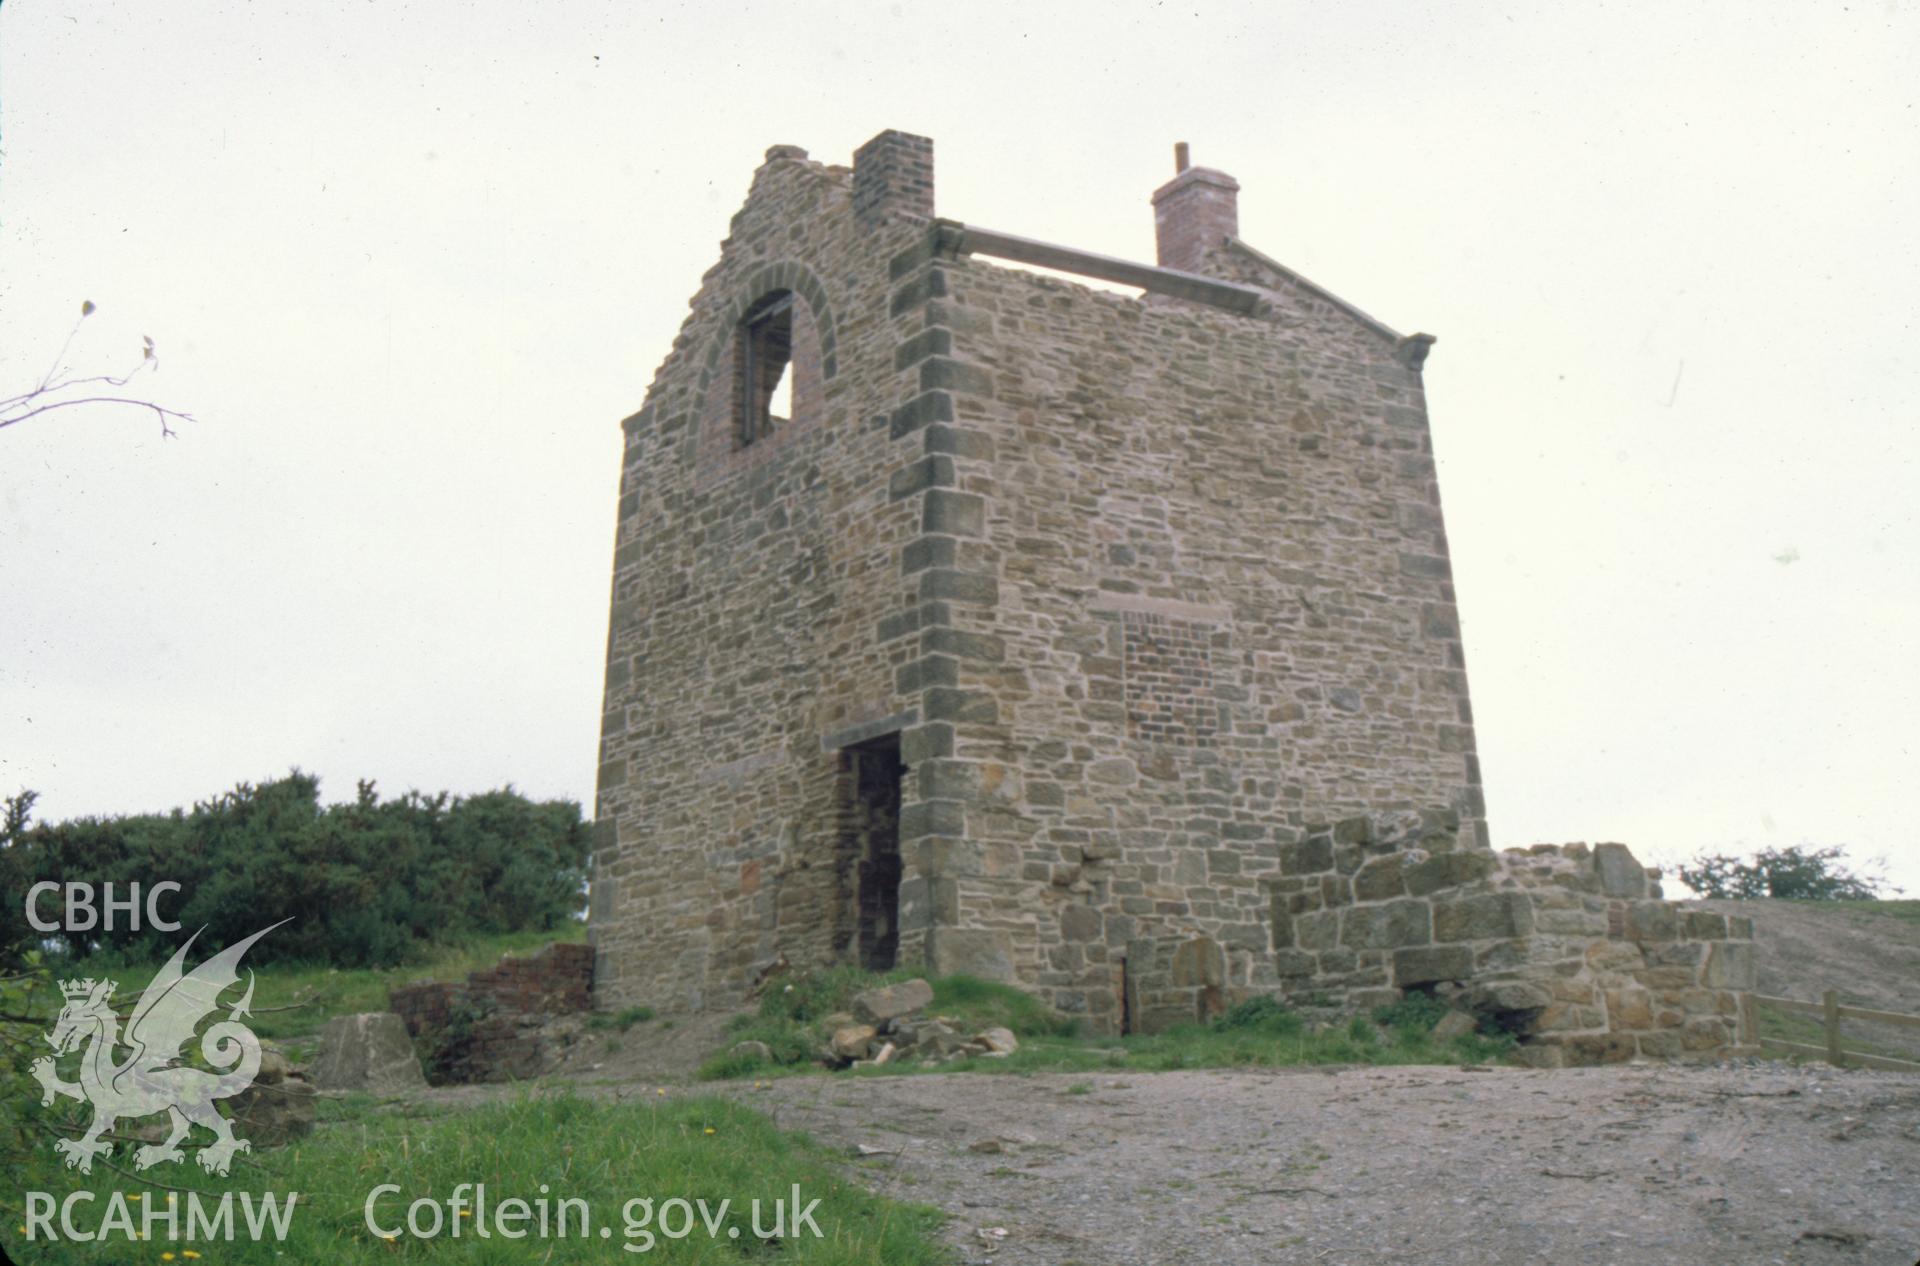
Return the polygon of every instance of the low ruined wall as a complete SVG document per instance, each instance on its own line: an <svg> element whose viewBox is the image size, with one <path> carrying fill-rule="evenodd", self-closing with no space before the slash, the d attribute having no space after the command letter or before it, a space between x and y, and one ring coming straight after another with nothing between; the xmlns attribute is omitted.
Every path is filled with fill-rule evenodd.
<svg viewBox="0 0 1920 1266"><path fill-rule="evenodd" d="M1637 1057L1708 1057L1753 1044L1754 1035L1741 1031L1742 996L1754 988L1752 925L1748 919L1691 911L1661 898L1658 883L1623 844L1545 846L1496 852L1462 843L1454 814L1431 813L1351 819L1310 832L1281 848L1279 877L1270 881L1272 957L1288 1002L1362 1009L1395 1001L1411 990L1432 992L1522 1037L1524 1058L1543 1066L1615 1062ZM1205 935L1158 931L1128 944L1126 1002L1130 1028L1147 1032L1210 1015L1252 990L1235 984L1223 948Z"/></svg>
<svg viewBox="0 0 1920 1266"><path fill-rule="evenodd" d="M479 1082L518 1079L539 1075L556 1061L555 1042L566 1037L551 1026L551 1017L589 1011L595 950L588 944L554 943L527 957L505 956L496 966L472 972L465 982L424 981L390 989L390 1009L400 1015L415 1042L431 1048L434 1079L443 1082Z"/></svg>
<svg viewBox="0 0 1920 1266"><path fill-rule="evenodd" d="M1495 883L1531 906L1532 933L1525 940L1523 961L1481 972L1472 987L1485 1006L1514 1006L1530 1037L1524 1055L1542 1066L1619 1062L1635 1057L1713 1056L1756 1044L1757 1035L1742 1031L1743 996L1756 988L1751 919L1685 909L1660 897L1658 887L1623 844L1571 845L1505 851Z"/></svg>

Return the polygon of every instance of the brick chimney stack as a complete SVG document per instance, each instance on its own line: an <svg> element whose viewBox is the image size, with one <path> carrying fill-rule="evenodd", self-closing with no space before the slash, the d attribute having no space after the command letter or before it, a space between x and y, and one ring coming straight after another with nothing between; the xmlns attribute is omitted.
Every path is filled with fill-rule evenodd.
<svg viewBox="0 0 1920 1266"><path fill-rule="evenodd" d="M1199 272L1207 249L1219 245L1227 236L1237 236L1237 195L1239 186L1232 176L1214 169L1190 166L1188 143L1175 144L1176 176L1152 194L1155 215L1157 259L1160 266L1190 272Z"/></svg>
<svg viewBox="0 0 1920 1266"><path fill-rule="evenodd" d="M934 215L933 146L931 139L890 129L878 134L854 152L852 192L854 211L863 224L872 225L894 212L929 218Z"/></svg>

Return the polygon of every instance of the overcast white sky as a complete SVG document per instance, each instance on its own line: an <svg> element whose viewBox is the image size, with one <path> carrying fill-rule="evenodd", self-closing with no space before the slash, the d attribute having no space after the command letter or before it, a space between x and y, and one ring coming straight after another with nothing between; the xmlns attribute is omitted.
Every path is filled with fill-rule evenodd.
<svg viewBox="0 0 1920 1266"><path fill-rule="evenodd" d="M168 808L301 765L346 799L357 779L470 793L501 784L591 803L621 418L638 406L765 148L784 141L834 163L886 126L935 137L939 212L1000 230L1151 260L1150 191L1170 175L1173 140L1240 179L1242 236L1399 329L1439 336L1426 372L1496 845L1619 838L1652 860L1773 843L1845 844L1920 892L1920 848L1912 824L1920 670L1916 297L1920 295L1920 18L1911 2L1649 5L1093 4L135 3L15 0L0 11L0 396L38 378L85 298L99 305L71 353L83 370L123 366L151 334L164 364L146 391L199 417L170 442L132 411L69 411L0 431L0 789L37 788L44 818Z"/></svg>

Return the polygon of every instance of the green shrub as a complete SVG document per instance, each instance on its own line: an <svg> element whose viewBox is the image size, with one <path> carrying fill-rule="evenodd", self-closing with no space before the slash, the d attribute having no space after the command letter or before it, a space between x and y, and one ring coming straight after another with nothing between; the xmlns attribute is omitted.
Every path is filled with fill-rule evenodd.
<svg viewBox="0 0 1920 1266"><path fill-rule="evenodd" d="M590 833L572 801L533 802L508 788L462 798L413 792L383 801L364 780L353 803L321 806L318 779L296 770L281 780L235 788L188 811L28 824L31 795L11 798L0 821L0 905L21 910L28 887L41 880L114 885L116 894L173 880L182 889L161 907L188 932L203 928L203 946L229 945L268 925L291 919L250 951L249 962L290 961L345 967L392 966L416 957L425 945L518 931L560 929L578 914L587 872ZM165 961L183 934L122 927L53 937L67 958L111 952L135 961ZM16 961L27 945L10 919L0 961Z"/></svg>
<svg viewBox="0 0 1920 1266"><path fill-rule="evenodd" d="M1869 900L1877 897L1884 888L1897 895L1903 890L1888 884L1883 875L1856 876L1844 862L1845 850L1838 846L1819 848L1789 846L1760 849L1748 862L1727 854L1700 853L1690 862L1676 867L1678 880L1703 898L1822 900ZM1871 863L1883 871L1885 862Z"/></svg>

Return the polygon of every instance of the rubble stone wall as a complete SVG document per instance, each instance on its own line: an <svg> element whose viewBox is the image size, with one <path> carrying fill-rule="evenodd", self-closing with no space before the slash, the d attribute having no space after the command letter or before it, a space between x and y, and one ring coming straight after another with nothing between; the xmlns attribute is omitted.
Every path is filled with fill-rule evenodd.
<svg viewBox="0 0 1920 1266"><path fill-rule="evenodd" d="M564 1026L555 1029L553 1018L586 1013L590 1009L595 947L576 943L553 943L528 956L505 955L494 967L472 971L464 982L423 981L390 989L389 1008L400 1016L411 1038L434 1047L436 1079L461 1083L522 1079L543 1073L556 1059L555 1043L569 1036Z"/></svg>

